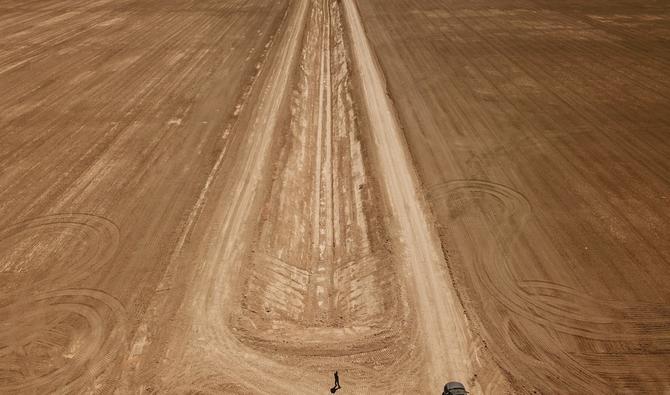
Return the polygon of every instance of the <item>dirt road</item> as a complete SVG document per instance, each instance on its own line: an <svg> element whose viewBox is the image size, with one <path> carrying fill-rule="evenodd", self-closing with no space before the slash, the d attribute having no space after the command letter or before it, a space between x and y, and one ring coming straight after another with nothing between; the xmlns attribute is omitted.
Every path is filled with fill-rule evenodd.
<svg viewBox="0 0 670 395"><path fill-rule="evenodd" d="M362 84L362 93L365 103L375 150L374 155L378 158L381 177L393 216L393 221L402 244L400 249L406 275L411 283L409 288L417 309L417 318L420 322L418 338L423 342L429 357L430 380L426 388L438 388L452 377L462 380L473 377L473 370L470 364L472 351L466 319L455 292L449 273L444 270L444 257L436 230L432 224L413 163L396 120L396 114L386 90L386 86L369 44L355 3L351 0L344 0L344 5L351 34L353 53Z"/></svg>

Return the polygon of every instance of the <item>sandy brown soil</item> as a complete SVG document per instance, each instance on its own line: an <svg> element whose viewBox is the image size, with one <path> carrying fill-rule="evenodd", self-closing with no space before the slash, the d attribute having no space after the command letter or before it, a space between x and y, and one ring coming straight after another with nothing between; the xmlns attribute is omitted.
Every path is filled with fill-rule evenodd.
<svg viewBox="0 0 670 395"><path fill-rule="evenodd" d="M482 369L478 377L487 392L494 393L511 383L514 392L573 393L666 393L670 391L670 316L668 311L670 270L670 110L670 9L666 4L637 2L465 1L381 0L360 3L363 19L385 75L422 182L440 226L441 237L456 286L477 334L486 345L486 352L504 372L505 380L501 382L493 369Z"/></svg>
<svg viewBox="0 0 670 395"><path fill-rule="evenodd" d="M74 0L22 2L0 1L0 280L0 393L238 393L326 394L338 369L344 393L438 393L449 379L464 382L473 393L669 392L670 353L670 229L669 74L670 9L657 6L623 7L604 3L498 2L495 8L484 2L397 0L82 1Z"/></svg>

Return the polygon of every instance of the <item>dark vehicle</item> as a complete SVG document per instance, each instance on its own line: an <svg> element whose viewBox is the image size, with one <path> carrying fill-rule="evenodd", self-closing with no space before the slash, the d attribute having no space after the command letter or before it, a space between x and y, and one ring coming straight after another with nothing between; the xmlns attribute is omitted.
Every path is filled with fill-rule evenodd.
<svg viewBox="0 0 670 395"><path fill-rule="evenodd" d="M465 395L469 393L465 389L464 385L458 382L449 382L444 386L444 390L442 394L443 395Z"/></svg>

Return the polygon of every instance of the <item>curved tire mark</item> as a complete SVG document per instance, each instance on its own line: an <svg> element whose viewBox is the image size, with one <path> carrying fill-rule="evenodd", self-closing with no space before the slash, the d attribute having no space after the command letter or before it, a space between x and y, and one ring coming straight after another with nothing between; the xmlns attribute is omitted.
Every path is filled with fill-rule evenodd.
<svg viewBox="0 0 670 395"><path fill-rule="evenodd" d="M451 207L463 202L471 202L486 198L494 198L502 207L502 218L497 227L496 232L497 245L488 245L484 248L478 248L474 270L482 284L509 310L528 320L564 333L596 340L625 341L639 341L644 338L655 339L664 334L657 331L648 332L648 328L657 326L659 322L668 323L668 318L658 318L658 306L650 309L653 313L646 317L639 317L640 306L632 306L628 303L604 301L587 295L564 285L549 282L533 281L519 281L503 258L511 249L531 214L531 207L527 199L519 193L503 185L481 180L455 180L433 187L428 194L433 203L443 199ZM625 331L620 330L622 325L626 327ZM666 332L664 337L670 337Z"/></svg>
<svg viewBox="0 0 670 395"><path fill-rule="evenodd" d="M114 223L103 217L91 214L69 213L41 217L21 222L0 231L0 291L6 294L17 291L40 290L73 284L99 269L112 259L119 245L119 229Z"/></svg>
<svg viewBox="0 0 670 395"><path fill-rule="evenodd" d="M119 301L102 291L87 289L70 289L43 293L0 308L0 316L7 317L0 325L0 360L4 361L0 366L0 392L32 391L43 392L57 388L67 392L75 392L95 382L98 377L115 358L118 350L124 344L127 326L125 310Z"/></svg>

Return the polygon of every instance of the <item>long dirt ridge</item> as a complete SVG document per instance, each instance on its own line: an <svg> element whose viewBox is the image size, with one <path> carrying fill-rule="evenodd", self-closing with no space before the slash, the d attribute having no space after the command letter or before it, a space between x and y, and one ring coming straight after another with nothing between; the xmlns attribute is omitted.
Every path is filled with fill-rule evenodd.
<svg viewBox="0 0 670 395"><path fill-rule="evenodd" d="M473 349L468 324L448 273L444 269L444 257L436 230L432 227L427 212L427 205L422 197L418 178L415 172L391 103L388 97L383 78L368 41L355 3L351 0L344 0L344 5L351 34L354 57L363 83L362 89L381 170L384 174L382 182L385 186L386 196L393 210L394 221L403 244L402 249L406 272L413 282L409 287L414 294L420 330L419 339L423 341L429 356L429 388L438 388L448 376L464 381L472 381L474 374L472 363Z"/></svg>
<svg viewBox="0 0 670 395"><path fill-rule="evenodd" d="M262 222L250 262L242 270L241 312L236 323L242 338L254 344L286 349L305 354L348 354L382 347L397 326L400 310L394 261L381 244L384 234L383 226L372 202L377 198L376 185L368 179L369 170L364 164L351 95L350 78L339 9L334 2L314 2L307 25L296 86L293 90L289 134L284 140L275 171L276 176L262 214ZM283 229L297 229L284 233Z"/></svg>

